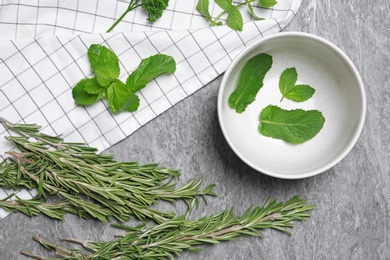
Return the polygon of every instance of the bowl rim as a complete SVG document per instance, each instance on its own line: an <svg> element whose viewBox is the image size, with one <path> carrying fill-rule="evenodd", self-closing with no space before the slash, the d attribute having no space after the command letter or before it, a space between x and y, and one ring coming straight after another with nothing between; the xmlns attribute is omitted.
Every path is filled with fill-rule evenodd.
<svg viewBox="0 0 390 260"><path fill-rule="evenodd" d="M243 49L233 60L225 72L220 85L217 102L217 110L218 118L221 129L226 141L237 156L249 166L259 172L269 176L284 179L301 179L316 176L328 170L333 167L343 159L352 150L360 136L363 128L366 116L366 98L363 81L356 67L347 55L338 47L332 43L318 36L312 34L300 32L282 32L259 39ZM309 39L318 42L337 54L346 64L351 70L358 83L358 87L362 103L359 121L352 137L344 149L334 158L326 164L321 167L306 172L288 175L275 172L263 168L253 164L240 153L231 140L227 133L222 117L223 94L227 84L227 81L232 71L245 55L264 43L270 40L287 37L299 37Z"/></svg>

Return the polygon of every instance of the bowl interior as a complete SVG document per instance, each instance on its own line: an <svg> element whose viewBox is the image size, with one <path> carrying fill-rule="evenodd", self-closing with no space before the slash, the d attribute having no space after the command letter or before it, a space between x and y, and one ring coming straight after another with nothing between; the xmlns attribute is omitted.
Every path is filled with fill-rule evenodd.
<svg viewBox="0 0 390 260"><path fill-rule="evenodd" d="M319 38L307 34L295 33L282 33L262 40L245 49L233 62L225 74L221 84L218 103L218 113L222 130L229 144L238 156L249 165L259 171L275 177L290 179L307 177L315 175L324 171L335 165L339 161L350 151L360 134L365 116L365 99L363 85L355 67L343 53L331 44ZM326 120L324 126L317 136L303 144L295 145L263 136L258 132L260 110L271 104L276 105L287 110L300 108L305 110L316 109L322 112ZM248 106L245 112L239 114L228 106L228 97L235 89L241 69L248 60L259 53L267 53L273 57L273 66L264 79L264 84L253 103ZM298 79L297 84L307 84L313 87L316 91L313 97L307 101L298 103L287 99L280 102L281 96L278 85L280 75L284 69L295 67L298 73Z"/></svg>

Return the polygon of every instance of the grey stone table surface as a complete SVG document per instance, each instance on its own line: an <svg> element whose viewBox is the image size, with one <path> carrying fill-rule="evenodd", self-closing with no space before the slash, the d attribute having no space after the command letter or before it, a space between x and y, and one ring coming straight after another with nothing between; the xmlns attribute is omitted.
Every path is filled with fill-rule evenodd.
<svg viewBox="0 0 390 260"><path fill-rule="evenodd" d="M285 30L309 32L329 40L346 52L361 73L365 86L367 98L367 117L363 132L355 147L337 166L316 177L294 181L271 178L257 172L246 165L232 152L222 135L217 118L216 100L221 76L191 96L143 127L131 136L106 152L113 153L118 160L137 161L141 163L157 162L162 165L182 170L181 182L197 177L205 176L206 183L215 183L218 197L209 200L209 205L194 212L194 217L214 213L233 206L239 213L252 204L262 204L270 195L279 200L286 200L297 194L318 205L308 222L296 223L292 237L275 231L264 231L264 238L242 237L239 241L223 243L215 246L204 246L201 253L184 252L181 259L390 259L390 137L390 5L388 0L358 1L309 0L304 1L296 17ZM13 214L0 222L0 260L25 259L19 252L24 248L39 253L48 253L30 239L34 234L56 241L62 237L73 237L81 239L110 240L117 231L105 224L90 220L81 220L73 216L66 216L65 221L54 221L44 217L29 218L21 214ZM184 205L178 204L178 211L184 212Z"/></svg>

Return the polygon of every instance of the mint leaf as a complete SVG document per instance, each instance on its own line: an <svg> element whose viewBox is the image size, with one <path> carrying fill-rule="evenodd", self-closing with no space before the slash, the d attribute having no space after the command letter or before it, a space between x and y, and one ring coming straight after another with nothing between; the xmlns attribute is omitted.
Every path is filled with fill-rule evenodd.
<svg viewBox="0 0 390 260"><path fill-rule="evenodd" d="M97 82L102 86L107 86L118 78L120 73L120 69L119 65L118 58L115 53L106 47L98 44L92 44L88 50L88 57L91 63L91 67L94 71L96 76Z"/></svg>
<svg viewBox="0 0 390 260"><path fill-rule="evenodd" d="M255 12L251 4L252 3L248 3L248 5L247 5L250 12L253 18L257 20L264 20L264 18L258 16Z"/></svg>
<svg viewBox="0 0 390 260"><path fill-rule="evenodd" d="M282 95L282 97L281 101L283 100L287 93L288 93L292 90L296 83L298 76L297 72L295 68L289 68L285 70L284 70L281 75L279 81L279 88Z"/></svg>
<svg viewBox="0 0 390 260"><path fill-rule="evenodd" d="M298 75L296 69L297 68L289 68L282 72L282 73L280 77L279 84L279 88L282 95L281 102L285 97L294 101L301 102L305 101L312 97L315 91L313 88L308 85L295 85L297 81Z"/></svg>
<svg viewBox="0 0 390 260"><path fill-rule="evenodd" d="M285 97L294 101L298 102L302 102L307 100L311 98L315 92L315 89L311 87L308 85L297 85L293 87L293 89L288 93L287 93Z"/></svg>
<svg viewBox="0 0 390 260"><path fill-rule="evenodd" d="M114 82L110 84L107 91L107 95L110 107L114 113L117 113L121 111L127 111L131 112L137 110L140 102L138 96L133 93L124 83L119 80L115 80Z"/></svg>
<svg viewBox="0 0 390 260"><path fill-rule="evenodd" d="M82 80L72 89L72 95L74 100L77 105L84 105L84 106L93 104L94 103L103 97L101 94L97 93L90 93L85 89L90 87L93 88L96 86L97 82L95 79L91 79L87 78Z"/></svg>
<svg viewBox="0 0 390 260"><path fill-rule="evenodd" d="M215 0L215 3L219 6L225 11L229 11L230 7L231 9L232 4L232 0Z"/></svg>
<svg viewBox="0 0 390 260"><path fill-rule="evenodd" d="M245 111L246 107L254 101L258 92L263 85L263 81L266 74L272 66L272 56L263 53L255 56L248 60L244 66L240 74L237 87L234 91L229 97L228 103L231 108L235 109L237 113L241 113Z"/></svg>
<svg viewBox="0 0 390 260"><path fill-rule="evenodd" d="M234 6L231 6L227 19L227 25L231 28L235 30L242 31L243 27L243 19L238 7Z"/></svg>
<svg viewBox="0 0 390 260"><path fill-rule="evenodd" d="M91 78L85 83L84 90L87 92L91 94L98 94L104 96L106 95L107 87L102 87L104 86L99 85L96 78Z"/></svg>
<svg viewBox="0 0 390 260"><path fill-rule="evenodd" d="M127 87L133 92L135 92L145 87L147 83L156 77L164 73L171 73L175 72L176 68L176 63L173 57L166 55L162 54L158 54L149 57L142 60L138 68L132 72L128 78L127 77L126 83Z"/></svg>
<svg viewBox="0 0 390 260"><path fill-rule="evenodd" d="M268 8L272 7L277 4L277 1L275 0L259 0L259 4L261 7Z"/></svg>
<svg viewBox="0 0 390 260"><path fill-rule="evenodd" d="M259 131L265 136L283 140L290 143L297 144L303 143L311 139L316 135L317 135L322 128L325 120L321 112L316 110L312 110L306 111L301 109L291 110L285 110L276 106L270 105L263 109L260 115L260 120Z"/></svg>
<svg viewBox="0 0 390 260"><path fill-rule="evenodd" d="M211 22L212 20L212 18L209 11L209 0L199 0L197 5L196 8L207 20Z"/></svg>

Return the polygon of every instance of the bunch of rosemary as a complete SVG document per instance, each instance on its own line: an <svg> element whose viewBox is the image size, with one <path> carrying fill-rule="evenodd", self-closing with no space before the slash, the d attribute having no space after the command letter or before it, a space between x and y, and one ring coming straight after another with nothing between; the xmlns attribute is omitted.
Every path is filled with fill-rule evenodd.
<svg viewBox="0 0 390 260"><path fill-rule="evenodd" d="M183 216L175 218L163 223L150 226L143 224L133 227L113 224L112 226L119 228L125 231L117 240L105 242L89 241L81 241L70 238L65 238L62 240L82 245L88 252L77 249L69 249L38 237L34 237L35 240L47 249L55 251L59 258L46 258L30 252L22 251L22 254L29 256L36 259L168 259L172 259L176 256L180 256L180 252L187 250L201 251L198 245L207 244L216 244L222 241L234 240L241 235L258 236L262 237L260 230L270 228L278 230L290 234L287 228L293 228L291 221L300 220L305 220L310 216L308 212L315 207L312 205L306 205L306 202L296 196L284 203L279 203L274 200L270 199L265 203L263 207L249 208L243 215L239 217L234 214L233 210L227 210L215 215L208 216L194 221L188 221L187 216Z"/></svg>
<svg viewBox="0 0 390 260"><path fill-rule="evenodd" d="M193 180L178 188L172 180L180 175L179 171L163 168L153 164L144 165L140 166L133 162L116 162L111 155L98 154L96 149L79 143L66 143L61 137L47 135L38 131L40 127L34 124L13 124L1 117L1 122L9 129L17 133L18 135L5 137L17 150L8 152L9 157L0 163L0 186L15 189L28 189L37 188L39 197L29 200L24 200L12 194L7 198L0 201L0 207L10 212L22 212L30 216L35 216L42 213L52 218L62 219L66 213L75 214L82 218L94 218L107 222L111 216L123 222L128 220L133 214L140 220L148 218L160 223L167 221L175 216L174 212L162 212L149 207L161 200L172 202L182 199L189 203L193 200L198 204L199 197L216 196L213 192L214 185L208 185L205 189L200 189L203 179ZM53 195L57 195L61 201L54 203L48 203L47 199Z"/></svg>
<svg viewBox="0 0 390 260"><path fill-rule="evenodd" d="M11 212L19 211L31 216L43 214L56 219L62 219L66 213L71 213L83 218L94 218L107 222L111 216L125 223L133 214L138 220L148 219L155 220L154 224L147 222L134 227L117 224L111 225L125 231L118 239L106 242L92 241L81 241L70 237L62 240L82 245L85 250L66 248L38 237L33 238L47 249L55 251L59 258L47 258L30 252L22 251L24 255L37 259L172 259L184 250L200 251L199 244L215 244L221 241L234 240L241 235L262 236L260 230L269 228L289 233L288 228L293 228L292 221L306 221L310 216L309 211L314 209L315 205L307 205L305 201L297 196L282 204L270 198L262 207L249 207L242 216L237 216L232 209L216 214L191 221L187 220L193 208L199 206L199 197L214 196L212 184L201 190L202 179L192 180L178 189L172 179L179 176L179 172L152 164L140 166L134 162L116 162L111 155L98 154L97 150L80 143L69 143L57 136L52 136L39 132L40 127L34 124L13 124L0 116L0 121L10 130L14 131L18 135L5 137L16 149L6 153L10 156L0 163L0 186L16 189L38 189L38 197L30 200L24 200L13 194L0 201L0 207ZM162 212L149 207L161 200L173 203L182 198L188 205L189 209L185 215L176 217L174 213ZM54 203L46 201L54 194L61 199Z"/></svg>

